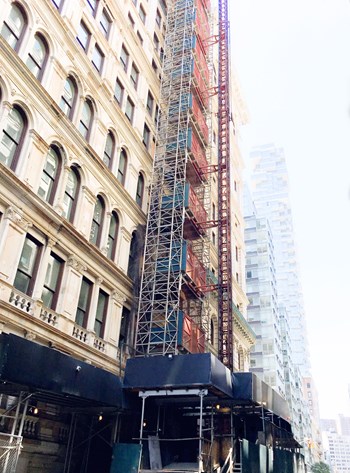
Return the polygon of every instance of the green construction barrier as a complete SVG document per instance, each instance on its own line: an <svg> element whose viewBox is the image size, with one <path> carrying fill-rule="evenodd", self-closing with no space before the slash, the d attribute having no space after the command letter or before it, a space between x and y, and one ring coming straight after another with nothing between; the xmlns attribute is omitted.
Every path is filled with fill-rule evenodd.
<svg viewBox="0 0 350 473"><path fill-rule="evenodd" d="M110 473L137 473L138 471L141 452L141 444L134 444L116 443L113 448L112 462L111 466Z"/></svg>

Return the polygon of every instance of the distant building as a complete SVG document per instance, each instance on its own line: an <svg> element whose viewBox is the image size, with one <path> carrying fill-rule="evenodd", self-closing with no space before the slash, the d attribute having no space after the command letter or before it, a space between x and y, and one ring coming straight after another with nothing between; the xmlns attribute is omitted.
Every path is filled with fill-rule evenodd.
<svg viewBox="0 0 350 473"><path fill-rule="evenodd" d="M323 432L323 443L325 451L326 460L332 468L334 473L346 473L350 472L350 437L331 432Z"/></svg>
<svg viewBox="0 0 350 473"><path fill-rule="evenodd" d="M350 417L344 416L343 414L339 414L338 418L339 420L339 431L341 435L350 436Z"/></svg>

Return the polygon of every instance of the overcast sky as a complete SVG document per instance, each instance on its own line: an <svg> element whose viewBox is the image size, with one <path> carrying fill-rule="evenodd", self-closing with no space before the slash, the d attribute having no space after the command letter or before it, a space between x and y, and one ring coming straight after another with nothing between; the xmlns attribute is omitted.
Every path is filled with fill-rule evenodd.
<svg viewBox="0 0 350 473"><path fill-rule="evenodd" d="M250 124L241 129L241 148L246 161L250 149L255 145L273 142L284 149L288 168L293 218L304 297L313 375L319 392L321 417L330 417L350 412L347 387L350 382L350 110L350 0L229 0L233 63L237 72L250 118Z"/></svg>

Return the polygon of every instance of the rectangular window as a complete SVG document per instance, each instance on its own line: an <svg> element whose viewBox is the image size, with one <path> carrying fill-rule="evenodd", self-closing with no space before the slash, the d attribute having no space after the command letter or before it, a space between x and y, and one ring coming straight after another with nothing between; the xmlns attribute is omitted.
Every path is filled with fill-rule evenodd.
<svg viewBox="0 0 350 473"><path fill-rule="evenodd" d="M157 105L156 104L155 111L154 121L156 128L158 127L159 115L159 106Z"/></svg>
<svg viewBox="0 0 350 473"><path fill-rule="evenodd" d="M49 259L46 274L43 290L41 298L45 307L55 310L56 308L63 268L63 260L56 255L51 252Z"/></svg>
<svg viewBox="0 0 350 473"><path fill-rule="evenodd" d="M156 23L160 29L161 26L161 14L159 10L157 8L156 15Z"/></svg>
<svg viewBox="0 0 350 473"><path fill-rule="evenodd" d="M88 48L91 35L91 33L83 22L81 22L79 27L77 39L80 45L81 45L85 52L86 52Z"/></svg>
<svg viewBox="0 0 350 473"><path fill-rule="evenodd" d="M160 43L159 40L158 36L154 33L153 39L154 45L155 48L158 53Z"/></svg>
<svg viewBox="0 0 350 473"><path fill-rule="evenodd" d="M121 105L122 103L124 92L124 88L120 81L117 78L114 92L114 96L118 104Z"/></svg>
<svg viewBox="0 0 350 473"><path fill-rule="evenodd" d="M20 291L30 296L32 295L33 290L41 253L42 245L31 236L27 235L25 239L20 259L15 278L13 286Z"/></svg>
<svg viewBox="0 0 350 473"><path fill-rule="evenodd" d="M101 73L103 65L104 59L104 55L98 45L96 44L94 49L92 59L92 63L95 67L99 73Z"/></svg>
<svg viewBox="0 0 350 473"><path fill-rule="evenodd" d="M237 246L235 246L235 254L236 260L238 263L239 259L239 250Z"/></svg>
<svg viewBox="0 0 350 473"><path fill-rule="evenodd" d="M149 148L150 140L150 130L146 123L144 124L143 137L143 143L147 149Z"/></svg>
<svg viewBox="0 0 350 473"><path fill-rule="evenodd" d="M135 26L135 22L131 14L129 12L128 17L129 23L132 28L133 30Z"/></svg>
<svg viewBox="0 0 350 473"><path fill-rule="evenodd" d="M141 4L140 6L139 13L139 15L141 20L145 25L146 19L146 14L144 9Z"/></svg>
<svg viewBox="0 0 350 473"><path fill-rule="evenodd" d="M152 116L153 112L154 102L154 98L150 91L148 93L147 99L146 108L149 114Z"/></svg>
<svg viewBox="0 0 350 473"><path fill-rule="evenodd" d="M135 106L130 97L128 97L126 103L125 114L128 119L131 123L133 122L134 110Z"/></svg>
<svg viewBox="0 0 350 473"><path fill-rule="evenodd" d="M122 63L124 71L126 72L128 67L129 55L129 54L124 45L123 45L121 50L120 59L121 63Z"/></svg>
<svg viewBox="0 0 350 473"><path fill-rule="evenodd" d="M108 38L111 27L112 22L111 18L107 12L105 8L104 10L103 8L100 20L100 28L103 34L106 38Z"/></svg>
<svg viewBox="0 0 350 473"><path fill-rule="evenodd" d="M85 328L86 328L87 324L89 309L91 298L93 283L84 277L83 277L81 285L75 321L77 324Z"/></svg>
<svg viewBox="0 0 350 473"><path fill-rule="evenodd" d="M98 0L87 0L87 3L92 15L95 17L98 4Z"/></svg>
<svg viewBox="0 0 350 473"><path fill-rule="evenodd" d="M137 31L137 36L139 40L141 45L143 45L143 38L140 33L141 32Z"/></svg>
<svg viewBox="0 0 350 473"><path fill-rule="evenodd" d="M135 64L133 62L132 65L130 74L130 78L134 88L135 88L136 91L137 89L139 75L139 72Z"/></svg>
<svg viewBox="0 0 350 473"><path fill-rule="evenodd" d="M100 289L98 299L96 314L94 328L97 337L102 338L103 338L104 334L104 328L108 305L108 294L104 292L104 291Z"/></svg>

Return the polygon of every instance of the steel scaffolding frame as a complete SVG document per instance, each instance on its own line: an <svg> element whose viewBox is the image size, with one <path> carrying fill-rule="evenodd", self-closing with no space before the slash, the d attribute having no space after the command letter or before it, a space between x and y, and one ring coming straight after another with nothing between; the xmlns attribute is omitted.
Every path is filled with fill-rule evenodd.
<svg viewBox="0 0 350 473"><path fill-rule="evenodd" d="M184 225L186 217L185 198L186 185L188 181L188 166L194 166L199 181L194 190L201 204L208 206L207 179L196 166L191 151L192 138L195 133L205 154L207 144L194 115L194 107L196 99L194 93L194 69L200 62L195 49L197 37L195 28L196 10L195 0L175 0L168 3L168 11L160 96L160 116L158 121L157 140L150 195L150 203L146 233L143 267L138 309L136 337L136 356L140 356L174 354L178 353L179 317L181 309L181 292L184 282L183 266L184 250ZM203 293L196 296L188 306L192 312L188 314L208 333L208 322L203 315ZM209 255L207 237L202 235L192 243L192 251L202 263L209 264ZM207 109L203 108L197 114L206 120ZM207 86L205 74L200 71L200 81ZM206 123L202 124L206 131Z"/></svg>

